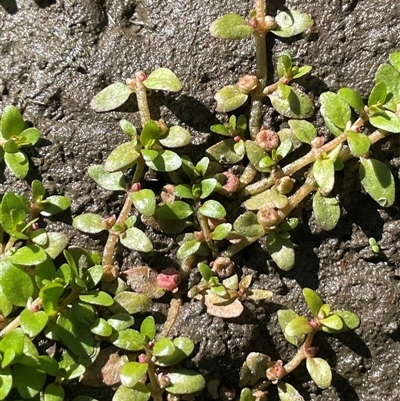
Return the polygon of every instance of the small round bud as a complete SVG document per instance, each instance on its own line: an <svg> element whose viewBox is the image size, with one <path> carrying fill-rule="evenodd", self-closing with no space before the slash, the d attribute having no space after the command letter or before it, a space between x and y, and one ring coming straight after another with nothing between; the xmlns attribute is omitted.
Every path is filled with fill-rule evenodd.
<svg viewBox="0 0 400 401"><path fill-rule="evenodd" d="M103 267L103 273L102 280L106 282L111 282L118 278L119 276L119 269L117 266L111 265L106 265L104 266Z"/></svg>
<svg viewBox="0 0 400 401"><path fill-rule="evenodd" d="M240 182L238 177L233 173L231 171L227 171L222 173L226 177L226 181L224 185L221 188L219 192L221 194L227 196L231 195L238 190Z"/></svg>
<svg viewBox="0 0 400 401"><path fill-rule="evenodd" d="M211 264L212 269L216 274L218 277L223 278L230 277L234 272L234 264L230 258L228 257L217 257Z"/></svg>
<svg viewBox="0 0 400 401"><path fill-rule="evenodd" d="M135 91L136 89L136 80L133 78L127 78L125 82L128 87L131 91Z"/></svg>
<svg viewBox="0 0 400 401"><path fill-rule="evenodd" d="M115 225L116 221L116 217L117 216L113 215L102 219L102 225L105 230L109 230Z"/></svg>
<svg viewBox="0 0 400 401"><path fill-rule="evenodd" d="M146 354L142 353L143 354L139 354L138 357L138 362L141 363L146 363L148 362L148 358L147 358Z"/></svg>
<svg viewBox="0 0 400 401"><path fill-rule="evenodd" d="M257 222L263 226L265 228L269 228L274 226L278 223L279 219L279 218L278 214L276 210L272 208L261 208L257 213Z"/></svg>
<svg viewBox="0 0 400 401"><path fill-rule="evenodd" d="M311 145L313 149L317 149L323 146L324 144L324 137L320 136L317 136L311 141Z"/></svg>
<svg viewBox="0 0 400 401"><path fill-rule="evenodd" d="M203 242L205 241L205 237L203 232L201 231L195 231L194 233L193 231L193 236L195 240L199 242Z"/></svg>
<svg viewBox="0 0 400 401"><path fill-rule="evenodd" d="M233 139L235 143L238 143L242 138L239 136L235 136Z"/></svg>
<svg viewBox="0 0 400 401"><path fill-rule="evenodd" d="M38 222L34 222L31 226L31 229L34 231L38 229L39 227L39 226Z"/></svg>
<svg viewBox="0 0 400 401"><path fill-rule="evenodd" d="M279 379L283 377L286 373L285 369L283 366L283 362L280 360L277 361L272 363L274 364L267 369L266 374L267 378L273 382L275 384L277 383Z"/></svg>
<svg viewBox="0 0 400 401"><path fill-rule="evenodd" d="M166 184L162 189L161 193L161 197L162 201L166 203L170 203L174 202L176 198L175 192L175 186L171 184Z"/></svg>
<svg viewBox="0 0 400 401"><path fill-rule="evenodd" d="M258 21L257 18L254 17L252 18L248 21L248 23L251 27L255 29L258 25Z"/></svg>
<svg viewBox="0 0 400 401"><path fill-rule="evenodd" d="M277 24L275 18L272 16L268 15L266 16L265 17L265 29L267 30L271 30L277 27Z"/></svg>
<svg viewBox="0 0 400 401"><path fill-rule="evenodd" d="M313 358L314 357L315 357L318 351L318 347L310 346L312 347L309 347L306 351L306 352L308 356Z"/></svg>
<svg viewBox="0 0 400 401"><path fill-rule="evenodd" d="M161 288L166 291L169 291L176 292L181 281L181 278L179 273L176 269L172 268L167 268L162 271L157 277L157 285Z"/></svg>
<svg viewBox="0 0 400 401"><path fill-rule="evenodd" d="M40 306L34 303L32 304L31 304L29 308L31 312L35 312L34 313L39 311L40 310Z"/></svg>
<svg viewBox="0 0 400 401"><path fill-rule="evenodd" d="M261 148L266 151L270 151L277 148L279 145L279 139L278 135L274 131L266 129L261 129L257 134L255 140L257 145Z"/></svg>
<svg viewBox="0 0 400 401"><path fill-rule="evenodd" d="M141 183L139 182L135 182L137 183L133 183L131 187L131 192L136 192L141 190Z"/></svg>
<svg viewBox="0 0 400 401"><path fill-rule="evenodd" d="M234 399L236 395L236 390L233 388L223 385L222 385L220 389L220 396L222 401L230 401Z"/></svg>
<svg viewBox="0 0 400 401"><path fill-rule="evenodd" d="M139 78L142 82L146 80L148 76L147 75L144 71L142 71L138 72L138 74Z"/></svg>
<svg viewBox="0 0 400 401"><path fill-rule="evenodd" d="M257 88L259 81L256 75L245 75L239 79L238 86L240 92L247 94Z"/></svg>
<svg viewBox="0 0 400 401"><path fill-rule="evenodd" d="M158 381L160 386L160 388L164 388L171 384L171 381L168 375L168 374L163 373L159 373L157 376Z"/></svg>
<svg viewBox="0 0 400 401"><path fill-rule="evenodd" d="M164 136L168 131L168 127L164 120L161 119L156 122L156 123L158 127L160 130L160 136Z"/></svg>
<svg viewBox="0 0 400 401"><path fill-rule="evenodd" d="M213 218L208 218L207 220L210 230L214 231L216 227L221 224L226 223L226 219L222 218L217 219Z"/></svg>
<svg viewBox="0 0 400 401"><path fill-rule="evenodd" d="M285 195L289 193L290 193L293 188L293 183L292 179L288 176L285 176L277 180L276 185L277 189L281 194Z"/></svg>

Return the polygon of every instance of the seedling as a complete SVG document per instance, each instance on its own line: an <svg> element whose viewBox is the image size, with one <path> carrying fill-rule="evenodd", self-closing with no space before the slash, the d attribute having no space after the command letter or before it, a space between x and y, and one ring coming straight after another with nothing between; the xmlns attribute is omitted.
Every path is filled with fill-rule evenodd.
<svg viewBox="0 0 400 401"><path fill-rule="evenodd" d="M355 329L359 324L359 319L354 313L346 311L332 311L330 305L324 304L318 294L309 288L303 288L303 295L313 317L310 321L307 317L297 315L295 311L288 309L278 311L278 320L287 341L297 347L298 351L292 359L285 365L282 360L272 361L269 356L258 353L250 353L240 371L240 386L251 386L252 390L248 388L243 389L239 401L254 401L259 391L272 384L277 384L279 398L283 401L295 401L304 400L298 391L292 386L284 381L284 377L298 367L302 361L306 359L306 368L311 377L318 387L323 389L331 386L332 378L331 370L327 361L316 356L318 349L312 345L315 334L319 331L335 334Z"/></svg>

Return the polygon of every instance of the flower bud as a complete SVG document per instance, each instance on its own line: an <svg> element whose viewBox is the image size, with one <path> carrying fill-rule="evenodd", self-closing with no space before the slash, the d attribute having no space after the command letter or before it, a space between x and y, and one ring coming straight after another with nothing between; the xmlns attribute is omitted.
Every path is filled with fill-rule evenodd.
<svg viewBox="0 0 400 401"><path fill-rule="evenodd" d="M212 269L216 274L218 277L223 278L230 277L234 272L234 264L230 258L228 257L217 257L211 264Z"/></svg>
<svg viewBox="0 0 400 401"><path fill-rule="evenodd" d="M266 151L270 151L277 148L279 145L279 138L275 131L265 129L261 129L257 134L255 140L257 145L261 148Z"/></svg>
<svg viewBox="0 0 400 401"><path fill-rule="evenodd" d="M281 360L277 360L279 361L273 362L272 366L269 367L266 372L266 377L270 380L275 384L277 383L279 379L283 377L286 373L284 366L283 368L283 363Z"/></svg>
<svg viewBox="0 0 400 401"><path fill-rule="evenodd" d="M251 27L255 29L258 25L258 21L257 18L254 17L252 18L248 21L248 23Z"/></svg>
<svg viewBox="0 0 400 401"><path fill-rule="evenodd" d="M136 80L133 78L127 78L125 82L128 87L131 91L135 91L136 89Z"/></svg>
<svg viewBox="0 0 400 401"><path fill-rule="evenodd" d="M278 223L279 219L278 213L275 209L266 207L261 209L257 212L257 222L263 226L265 228L273 227L274 226Z"/></svg>
<svg viewBox="0 0 400 401"><path fill-rule="evenodd" d="M285 176L277 180L276 185L276 187L279 192L280 193L284 195L290 193L293 188L293 183L292 179L289 176Z"/></svg>
<svg viewBox="0 0 400 401"><path fill-rule="evenodd" d="M312 357L311 358L315 357L317 353L319 348L317 347L312 346L312 347L307 348L306 352L308 357Z"/></svg>
<svg viewBox="0 0 400 401"><path fill-rule="evenodd" d="M247 94L253 90L256 89L259 82L257 76L253 75L245 75L239 79L238 85L240 92Z"/></svg>
<svg viewBox="0 0 400 401"><path fill-rule="evenodd" d="M111 282L118 278L119 276L119 269L117 266L111 265L106 265L104 266L103 267L103 273L102 280L106 282Z"/></svg>
<svg viewBox="0 0 400 401"><path fill-rule="evenodd" d="M157 285L161 288L166 291L169 291L176 292L181 281L181 278L179 273L176 269L172 268L167 268L162 271L162 272L158 274L157 279Z"/></svg>
<svg viewBox="0 0 400 401"><path fill-rule="evenodd" d="M203 242L205 241L205 237L203 231L194 231L193 234L194 239L199 242Z"/></svg>
<svg viewBox="0 0 400 401"><path fill-rule="evenodd" d="M163 373L159 373L157 376L158 381L160 386L160 388L164 388L171 384L171 381L168 375L168 374Z"/></svg>
<svg viewBox="0 0 400 401"><path fill-rule="evenodd" d="M109 230L115 225L116 221L116 217L117 216L113 215L102 219L102 225L105 230Z"/></svg>
<svg viewBox="0 0 400 401"><path fill-rule="evenodd" d="M222 173L226 178L226 182L225 183L221 188L219 192L221 194L227 196L231 195L238 190L240 182L238 177L233 173L231 171L227 171Z"/></svg>
<svg viewBox="0 0 400 401"><path fill-rule="evenodd" d="M142 353L143 354L139 354L138 357L138 362L141 363L147 363L148 361L146 354Z"/></svg>
<svg viewBox="0 0 400 401"><path fill-rule="evenodd" d="M277 23L274 17L269 15L267 15L264 20L265 22L265 29L267 30L271 30L277 27Z"/></svg>
<svg viewBox="0 0 400 401"><path fill-rule="evenodd" d="M171 184L166 184L162 189L161 193L161 197L162 201L166 203L170 203L174 202L176 198L175 192L175 186Z"/></svg>
<svg viewBox="0 0 400 401"><path fill-rule="evenodd" d="M140 182L136 182L134 183L133 183L130 190L132 191L130 192L136 192L141 190L141 184Z"/></svg>
<svg viewBox="0 0 400 401"><path fill-rule="evenodd" d="M168 127L164 120L160 119L161 120L156 121L156 123L158 127L160 130L160 136L164 136L168 131Z"/></svg>

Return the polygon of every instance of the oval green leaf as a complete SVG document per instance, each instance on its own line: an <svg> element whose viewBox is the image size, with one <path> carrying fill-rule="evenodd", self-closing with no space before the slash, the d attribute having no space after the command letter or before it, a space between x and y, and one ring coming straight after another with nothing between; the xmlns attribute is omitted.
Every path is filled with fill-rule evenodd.
<svg viewBox="0 0 400 401"><path fill-rule="evenodd" d="M231 86L226 86L218 90L214 98L217 102L216 112L227 112L232 111L242 106L248 99L248 95L241 92L240 91L238 86L229 85Z"/></svg>
<svg viewBox="0 0 400 401"><path fill-rule="evenodd" d="M313 210L317 221L321 228L326 231L332 230L336 225L340 217L340 207L338 202L336 198L331 196L324 196L318 191L313 198Z"/></svg>
<svg viewBox="0 0 400 401"><path fill-rule="evenodd" d="M182 89L182 85L176 75L172 71L167 68L159 68L151 73L143 83L148 89L169 91L172 92L177 92Z"/></svg>
<svg viewBox="0 0 400 401"><path fill-rule="evenodd" d="M121 243L128 248L134 250L141 252L149 252L153 250L153 246L150 240L144 232L139 229L135 227L131 227L121 235L120 240Z"/></svg>
<svg viewBox="0 0 400 401"><path fill-rule="evenodd" d="M288 123L298 140L302 141L300 142L311 144L311 142L317 135L317 131L313 124L305 120L289 120Z"/></svg>
<svg viewBox="0 0 400 401"><path fill-rule="evenodd" d="M295 263L295 253L294 249L293 244L289 238L283 238L279 236L275 236L275 238L268 233L267 240L267 249L273 260L277 264L279 268L285 271L291 270Z"/></svg>
<svg viewBox="0 0 400 401"><path fill-rule="evenodd" d="M297 89L287 86L290 90L287 97L281 97L280 91L276 91L269 95L268 96L275 110L280 114L286 117L291 118L298 119L302 119L311 117L314 113L314 105L311 99L303 92Z"/></svg>
<svg viewBox="0 0 400 401"><path fill-rule="evenodd" d="M4 153L4 161L15 176L20 179L24 179L29 171L29 161L26 155L21 151L14 153Z"/></svg>
<svg viewBox="0 0 400 401"><path fill-rule="evenodd" d="M195 371L188 369L183 368L172 370L168 375L171 383L167 388L166 386L166 391L173 394L190 394L198 392L202 390L205 386L205 380L203 376L199 373Z"/></svg>
<svg viewBox="0 0 400 401"><path fill-rule="evenodd" d="M315 180L320 188L325 194L329 194L332 190L335 182L335 177L334 164L332 160L328 159L317 159L314 164L312 170Z"/></svg>
<svg viewBox="0 0 400 401"><path fill-rule="evenodd" d="M306 358L306 366L309 373L311 377L315 383L318 387L323 389L327 388L331 386L332 377L332 373L329 365L324 359L320 358L312 358L308 357L310 358Z"/></svg>
<svg viewBox="0 0 400 401"><path fill-rule="evenodd" d="M293 10L285 10L278 13L275 19L278 26L271 31L276 35L285 38L295 36L305 31L309 28L313 26L314 23L311 17L307 14L303 13Z"/></svg>
<svg viewBox="0 0 400 401"><path fill-rule="evenodd" d="M136 209L142 214L146 216L151 216L155 213L156 205L156 200L155 195L153 191L149 189L142 189L142 190L131 193L133 203Z"/></svg>
<svg viewBox="0 0 400 401"><path fill-rule="evenodd" d="M105 88L94 97L91 102L91 107L94 111L101 112L105 112L113 110L119 107L125 103L133 92L128 86L123 83L115 83Z"/></svg>
<svg viewBox="0 0 400 401"><path fill-rule="evenodd" d="M94 165L89 167L88 174L98 185L104 189L114 191L125 191L126 187L125 176L119 171L111 173L105 170L105 168L101 165Z"/></svg>
<svg viewBox="0 0 400 401"><path fill-rule="evenodd" d="M237 14L231 13L233 14L227 14L220 17L211 24L210 29L211 34L215 37L226 39L239 40L248 38L252 34L254 30L248 23L244 18Z"/></svg>
<svg viewBox="0 0 400 401"><path fill-rule="evenodd" d="M73 219L73 227L83 232L93 234L98 233L105 230L102 223L102 219L100 215L91 213L87 213L89 214L85 214L77 216Z"/></svg>
<svg viewBox="0 0 400 401"><path fill-rule="evenodd" d="M367 135L349 130L347 133L348 136L347 141L351 152L353 156L358 157L364 156L368 151L370 147L370 141Z"/></svg>
<svg viewBox="0 0 400 401"><path fill-rule="evenodd" d="M146 165L150 168L156 171L161 172L171 172L176 170L180 168L181 164L182 164L180 156L174 152L169 150L166 150L159 153L154 159L150 160L145 160Z"/></svg>
<svg viewBox="0 0 400 401"><path fill-rule="evenodd" d="M199 208L199 212L204 216L218 219L226 216L226 211L224 207L218 202L214 200L208 200Z"/></svg>
<svg viewBox="0 0 400 401"><path fill-rule="evenodd" d="M135 386L139 381L142 377L142 376L146 374L148 369L148 363L142 363L136 362L132 361L134 362L129 362L124 365L121 369L120 376L122 385L130 388Z"/></svg>
<svg viewBox="0 0 400 401"><path fill-rule="evenodd" d="M122 144L113 150L107 158L104 165L104 169L109 172L114 172L127 169L133 166L140 155L136 150L136 145L134 141L130 141Z"/></svg>
<svg viewBox="0 0 400 401"><path fill-rule="evenodd" d="M191 136L188 130L184 129L183 127L177 126L171 126L166 137L160 138L160 143L165 147L169 148L173 148L185 146L191 143Z"/></svg>
<svg viewBox="0 0 400 401"><path fill-rule="evenodd" d="M362 185L370 196L383 207L388 207L394 204L395 197L395 185L393 176L387 166L383 163L375 159L371 159L361 158L360 161L359 175Z"/></svg>
<svg viewBox="0 0 400 401"><path fill-rule="evenodd" d="M21 114L17 108L13 105L5 106L1 120L1 127L0 131L3 138L7 140L13 137L17 137L24 130L25 124Z"/></svg>
<svg viewBox="0 0 400 401"><path fill-rule="evenodd" d="M193 214L193 211L190 205L184 202L180 201L176 201L172 203L167 203L157 208L156 213L157 217L164 219L171 220L181 220L186 218Z"/></svg>

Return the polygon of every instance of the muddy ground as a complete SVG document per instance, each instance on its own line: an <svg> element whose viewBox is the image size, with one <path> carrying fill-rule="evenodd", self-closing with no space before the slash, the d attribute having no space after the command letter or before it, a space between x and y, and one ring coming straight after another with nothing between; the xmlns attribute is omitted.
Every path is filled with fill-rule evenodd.
<svg viewBox="0 0 400 401"><path fill-rule="evenodd" d="M245 16L252 9L252 1L214 0L0 0L0 112L7 104L14 103L43 134L39 148L31 154L35 168L27 179L41 178L51 194L65 194L72 199L71 213L63 215L63 223L48 223L70 234L71 242L99 250L101 238L84 238L69 226L73 217L84 212L98 212L106 216L119 210L121 200L98 188L85 174L89 165L102 162L113 148L125 139L118 126L119 119L126 118L139 126L138 113L115 112L96 115L89 107L92 97L108 84L124 80L139 69L150 71L160 66L172 69L182 81L184 89L179 95L154 96L153 114L187 127L194 136L192 151L202 154L207 144L215 140L208 129L211 124L223 119L214 112L214 93L222 86L236 82L239 76L253 71L255 61L251 41L223 42L210 37L208 29L213 19L227 12L237 12ZM287 361L296 350L284 340L278 325L276 311L282 307L292 307L299 313L306 312L300 289L307 286L319 291L322 297L338 309L348 309L360 315L361 325L355 332L333 337L318 335L319 356L326 358L333 368L333 386L325 390L317 389L302 366L290 378L307 400L330 401L394 401L400 399L400 217L399 202L387 209L381 208L360 189L356 163L351 162L338 176L337 191L342 205L342 219L332 232L321 232L312 217L310 204L304 203L298 213L301 222L292 237L296 245L297 265L291 272L284 273L276 267L260 244L256 244L241 254L240 267L243 272L251 273L260 287L269 288L274 294L273 302L258 304L246 303L246 311L240 319L227 321L209 316L198 302L186 303L172 333L191 337L197 344L196 353L189 364L199 369L207 377L219 377L224 385L236 387L239 368L250 351L259 351ZM268 7L272 13L285 6L310 13L315 21L315 30L292 40L281 41L271 37L267 42L271 67L280 51L289 48L296 63L313 65L313 76L305 82L309 93L314 96L349 85L367 96L373 85L374 72L393 50L399 50L400 24L400 3L392 0L350 0L280 1L270 0ZM398 138L394 137L374 146L374 156L389 165L396 180L398 200L400 198L400 148ZM126 252L121 254L125 268L145 263L164 266L173 260L173 249L170 255L158 250L141 260L140 254ZM0 191L26 191L27 184L16 182L7 172L0 179ZM68 390L70 395L98 393L99 399L110 400L110 392L77 386ZM278 129L283 120L266 110L265 123ZM368 237L376 238L382 251L374 255L368 244ZM165 238L159 237L158 249L163 249L169 244ZM315 121L317 127L323 126L318 114ZM270 399L275 400L277 395L272 391Z"/></svg>

